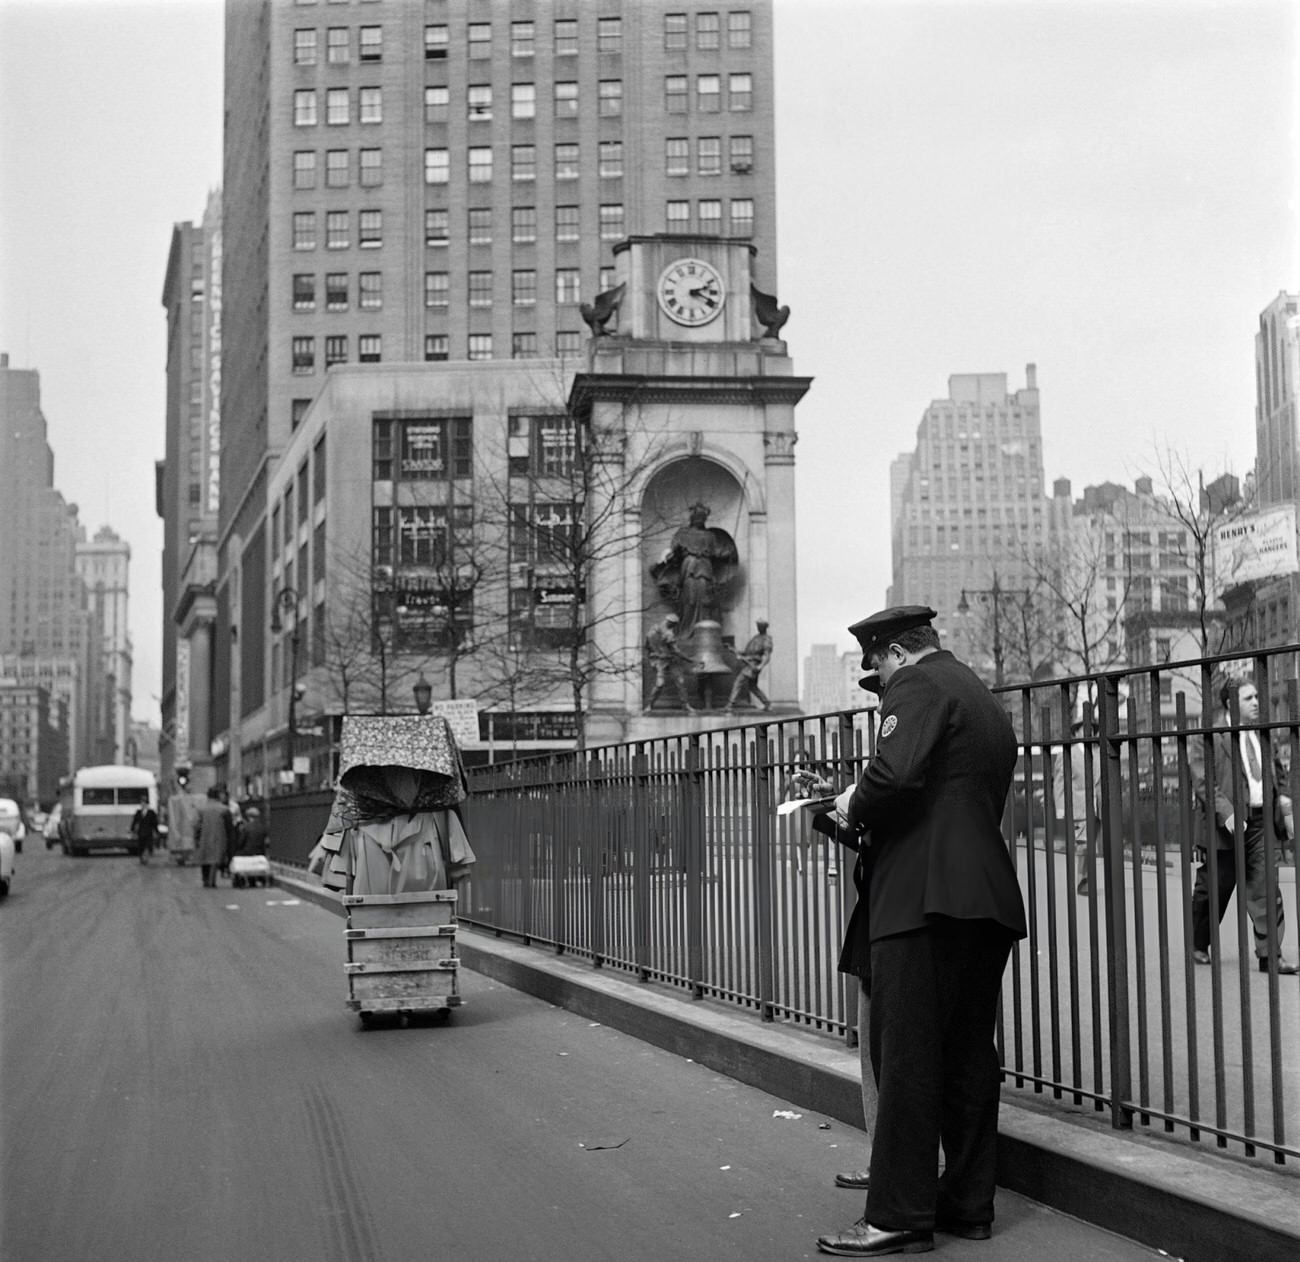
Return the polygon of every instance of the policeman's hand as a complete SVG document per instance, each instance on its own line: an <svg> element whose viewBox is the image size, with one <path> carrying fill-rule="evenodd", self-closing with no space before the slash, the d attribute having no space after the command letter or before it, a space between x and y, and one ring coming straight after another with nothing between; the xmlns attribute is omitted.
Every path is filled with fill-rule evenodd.
<svg viewBox="0 0 1300 1262"><path fill-rule="evenodd" d="M856 786L851 786L836 796L834 816L837 824L840 828L849 829L848 807Z"/></svg>
<svg viewBox="0 0 1300 1262"><path fill-rule="evenodd" d="M811 769L794 770L791 779L791 792L803 797L812 797L828 795L834 791L834 784Z"/></svg>

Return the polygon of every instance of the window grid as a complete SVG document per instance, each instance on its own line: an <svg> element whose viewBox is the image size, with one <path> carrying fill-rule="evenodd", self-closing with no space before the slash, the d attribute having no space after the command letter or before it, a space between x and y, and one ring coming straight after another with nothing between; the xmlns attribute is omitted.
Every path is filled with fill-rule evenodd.
<svg viewBox="0 0 1300 1262"><path fill-rule="evenodd" d="M382 354L382 337L377 334L367 334L358 336L358 358L360 363L376 363L381 362Z"/></svg>
<svg viewBox="0 0 1300 1262"><path fill-rule="evenodd" d="M449 340L447 334L430 334L425 336L424 345L424 358L426 362L433 362L446 361L449 357Z"/></svg>
<svg viewBox="0 0 1300 1262"><path fill-rule="evenodd" d="M556 19L554 23L554 54L559 56L578 55L578 22L573 19Z"/></svg>
<svg viewBox="0 0 1300 1262"><path fill-rule="evenodd" d="M514 207L511 212L512 242L516 244L533 243L537 238L537 213L535 207Z"/></svg>
<svg viewBox="0 0 1300 1262"><path fill-rule="evenodd" d="M349 307L348 284L348 273L327 273L325 279L325 287L326 309L333 312L346 311Z"/></svg>
<svg viewBox="0 0 1300 1262"><path fill-rule="evenodd" d="M557 205L555 209L555 241L560 242L568 242L580 240L580 208L576 205Z"/></svg>
<svg viewBox="0 0 1300 1262"><path fill-rule="evenodd" d="M316 246L316 219L315 212L294 212L293 217L293 249L298 250L314 250Z"/></svg>
<svg viewBox="0 0 1300 1262"><path fill-rule="evenodd" d="M492 212L490 208L469 208L468 213L468 240L471 245L490 245L492 241Z"/></svg>
<svg viewBox="0 0 1300 1262"><path fill-rule="evenodd" d="M493 358L492 347L492 334L470 334L468 338L468 359L472 361L489 360Z"/></svg>
<svg viewBox="0 0 1300 1262"><path fill-rule="evenodd" d="M424 118L426 123L444 123L448 121L449 109L449 89L445 86L427 86L424 92Z"/></svg>
<svg viewBox="0 0 1300 1262"><path fill-rule="evenodd" d="M377 86L369 86L359 88L358 99L358 112L359 122L363 124L379 124L383 122L382 88Z"/></svg>
<svg viewBox="0 0 1300 1262"><path fill-rule="evenodd" d="M313 28L295 30L294 37L294 65L313 66L317 63L317 31Z"/></svg>
<svg viewBox="0 0 1300 1262"><path fill-rule="evenodd" d="M425 60L445 60L448 54L449 40L449 28L445 25L426 25L424 29Z"/></svg>
<svg viewBox="0 0 1300 1262"><path fill-rule="evenodd" d="M361 26L359 30L359 61L364 62L378 62L382 60L383 50L382 27L378 26Z"/></svg>
<svg viewBox="0 0 1300 1262"><path fill-rule="evenodd" d="M382 309L383 302L382 273L375 271L359 272L358 279L358 306L364 310L375 310Z"/></svg>
<svg viewBox="0 0 1300 1262"><path fill-rule="evenodd" d="M517 119L530 119L536 117L536 85L531 83L521 84L511 85L511 117Z"/></svg>
<svg viewBox="0 0 1300 1262"><path fill-rule="evenodd" d="M516 306L535 306L537 297L537 282L536 271L532 269L517 269L512 272L512 304Z"/></svg>
<svg viewBox="0 0 1300 1262"><path fill-rule="evenodd" d="M622 33L621 20L617 17L598 18L597 27L597 51L606 54L618 54L622 51L621 40Z"/></svg>
<svg viewBox="0 0 1300 1262"><path fill-rule="evenodd" d="M294 274L292 278L292 301L293 309L297 311L311 311L315 309L315 274Z"/></svg>
<svg viewBox="0 0 1300 1262"><path fill-rule="evenodd" d="M450 169L450 154L448 149L425 149L425 183L430 185L445 184L449 183Z"/></svg>
<svg viewBox="0 0 1300 1262"><path fill-rule="evenodd" d="M554 109L555 117L559 118L576 117L578 113L578 83L574 81L557 81L554 86Z"/></svg>
<svg viewBox="0 0 1300 1262"><path fill-rule="evenodd" d="M535 23L531 21L516 21L511 23L511 55L518 57L531 57L535 55Z"/></svg>
<svg viewBox="0 0 1300 1262"><path fill-rule="evenodd" d="M326 249L347 249L350 243L349 222L349 211L329 211L326 216Z"/></svg>
<svg viewBox="0 0 1300 1262"><path fill-rule="evenodd" d="M295 90L293 100L295 126L314 126L317 122L317 96L315 90Z"/></svg>
<svg viewBox="0 0 1300 1262"><path fill-rule="evenodd" d="M752 74L747 73L736 73L729 76L728 87L728 107L731 112L752 112L753 102Z"/></svg>
<svg viewBox="0 0 1300 1262"><path fill-rule="evenodd" d="M469 147L468 154L468 177L470 183L481 183L490 182L492 178L492 165L493 151L491 147L483 146Z"/></svg>
<svg viewBox="0 0 1300 1262"><path fill-rule="evenodd" d="M331 64L346 64L350 60L349 47L349 30L345 27L330 27L327 31L327 61Z"/></svg>
<svg viewBox="0 0 1300 1262"><path fill-rule="evenodd" d="M683 75L673 75L665 77L665 111L670 114L687 113L688 97L688 78Z"/></svg>
<svg viewBox="0 0 1300 1262"><path fill-rule="evenodd" d="M598 148L598 174L600 178L622 178L624 173L623 164L623 142L619 140L600 141Z"/></svg>
<svg viewBox="0 0 1300 1262"><path fill-rule="evenodd" d="M716 113L720 111L721 80L719 75L697 75L696 86L696 108L699 113Z"/></svg>
<svg viewBox="0 0 1300 1262"><path fill-rule="evenodd" d="M350 99L348 89L344 88L328 89L326 93L326 124L332 126L347 125L350 120Z"/></svg>
<svg viewBox="0 0 1300 1262"><path fill-rule="evenodd" d="M332 335L325 338L325 366L327 370L334 365L346 363L348 354L347 345L348 340L346 335Z"/></svg>
<svg viewBox="0 0 1300 1262"><path fill-rule="evenodd" d="M293 158L293 183L295 189L311 189L315 187L316 181L316 151L295 151Z"/></svg>
<svg viewBox="0 0 1300 1262"><path fill-rule="evenodd" d="M669 176L689 176L689 138L683 137L671 137L666 139L665 173Z"/></svg>
<svg viewBox="0 0 1300 1262"><path fill-rule="evenodd" d="M625 217L623 203L606 203L599 206L600 239L604 240L620 240L625 234L624 227Z"/></svg>
<svg viewBox="0 0 1300 1262"><path fill-rule="evenodd" d="M533 181L536 177L536 149L534 145L513 145L511 153L511 176L513 181Z"/></svg>
<svg viewBox="0 0 1300 1262"><path fill-rule="evenodd" d="M702 12L696 14L696 49L702 51L712 51L720 48L720 18L718 12Z"/></svg>
<svg viewBox="0 0 1300 1262"><path fill-rule="evenodd" d="M334 188L347 187L349 180L348 150L328 150L326 154L326 187Z"/></svg>
<svg viewBox="0 0 1300 1262"><path fill-rule="evenodd" d="M467 86L467 116L470 121L490 121L493 115L492 108L492 88L490 84L477 84Z"/></svg>
<svg viewBox="0 0 1300 1262"><path fill-rule="evenodd" d="M359 183L361 187L376 187L382 184L382 151L378 148L364 148L359 151Z"/></svg>
<svg viewBox="0 0 1300 1262"><path fill-rule="evenodd" d="M479 308L492 307L493 289L492 272L488 270L474 270L469 272L468 279L468 302L470 307Z"/></svg>
<svg viewBox="0 0 1300 1262"><path fill-rule="evenodd" d="M722 166L721 137L700 137L697 141L697 173L701 176L712 176L721 175Z"/></svg>
<svg viewBox="0 0 1300 1262"><path fill-rule="evenodd" d="M610 117L621 116L623 109L623 85L621 80L601 80L598 84L598 114L603 117Z"/></svg>
<svg viewBox="0 0 1300 1262"><path fill-rule="evenodd" d="M358 243L361 248L377 248L382 246L382 210L361 210L358 215Z"/></svg>
<svg viewBox="0 0 1300 1262"><path fill-rule="evenodd" d="M425 272L425 307L430 308L440 308L449 306L449 272Z"/></svg>

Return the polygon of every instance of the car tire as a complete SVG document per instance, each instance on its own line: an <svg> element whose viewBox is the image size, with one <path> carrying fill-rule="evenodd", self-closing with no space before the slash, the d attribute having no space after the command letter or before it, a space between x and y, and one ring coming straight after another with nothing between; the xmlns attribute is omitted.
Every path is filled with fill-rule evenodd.
<svg viewBox="0 0 1300 1262"><path fill-rule="evenodd" d="M22 853L23 849L23 843L21 839L16 839L14 842L15 853L18 854Z"/></svg>
<svg viewBox="0 0 1300 1262"><path fill-rule="evenodd" d="M9 895L10 885L10 880L6 878L4 879L0 879L0 898Z"/></svg>

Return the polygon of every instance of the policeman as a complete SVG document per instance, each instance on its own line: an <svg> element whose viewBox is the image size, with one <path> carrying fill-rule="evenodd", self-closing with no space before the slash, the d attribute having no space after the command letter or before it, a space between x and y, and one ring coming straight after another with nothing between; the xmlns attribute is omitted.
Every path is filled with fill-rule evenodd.
<svg viewBox="0 0 1300 1262"><path fill-rule="evenodd" d="M1024 904L1000 825L1017 758L1017 738L1001 705L972 671L940 646L930 607L904 606L884 610L849 627L863 649L862 667L878 672L881 698L877 747L859 783L836 799L836 823L871 845L866 915L854 917L844 949L850 958L868 954L871 992L870 1053L879 1096L864 1216L847 1230L818 1238L819 1250L841 1256L872 1256L929 1250L935 1229L971 1239L988 1239L993 1218L1000 1069L994 1038L1000 983L1012 943L1026 934ZM941 1142L946 1162L943 1176L936 1175Z"/></svg>

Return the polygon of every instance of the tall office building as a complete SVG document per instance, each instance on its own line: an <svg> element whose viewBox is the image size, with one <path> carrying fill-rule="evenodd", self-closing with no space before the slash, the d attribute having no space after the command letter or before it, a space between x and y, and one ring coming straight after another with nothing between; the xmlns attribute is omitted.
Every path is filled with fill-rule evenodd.
<svg viewBox="0 0 1300 1262"><path fill-rule="evenodd" d="M98 633L99 669L94 673L98 683L90 698L91 710L98 735L91 756L97 764L119 764L125 760L131 719L133 652L129 628L129 576L130 546L108 526L100 527L92 540L79 540L76 549L76 567L86 594L87 605Z"/></svg>
<svg viewBox="0 0 1300 1262"><path fill-rule="evenodd" d="M1257 396L1256 407L1256 482L1258 502L1263 505L1297 502L1300 498L1300 434L1297 430L1297 384L1300 380L1300 294L1281 292L1261 314L1255 344Z"/></svg>
<svg viewBox="0 0 1300 1262"><path fill-rule="evenodd" d="M76 567L76 547L83 535L75 505L68 504L54 486L54 458L40 401L40 379L37 370L10 368L8 354L0 354L0 541L0 675L24 685L39 685L52 697L51 714L61 701L68 717L68 772L90 754L93 739L86 696L100 667L98 651L92 652L92 622Z"/></svg>
<svg viewBox="0 0 1300 1262"><path fill-rule="evenodd" d="M935 624L950 647L973 662L989 657L993 617L957 613L964 593L1027 589L1025 555L1045 542L1049 518L1044 486L1039 393L1035 365L1029 364L1024 388L1009 394L1005 373L962 374L950 377L948 398L933 401L921 417L915 451L898 456L891 467L893 577L890 604L929 604L939 613ZM999 618L1011 612L998 608Z"/></svg>
<svg viewBox="0 0 1300 1262"><path fill-rule="evenodd" d="M274 600L294 574L302 599L303 656L319 652L317 538L301 486L296 503L305 533L292 558L267 504L284 498L276 464L317 399L328 398L330 376L384 364L393 417L414 406L435 425L451 423L437 408L440 380L467 382L455 366L473 362L476 397L491 398L491 361L527 361L563 395L589 336L581 307L615 286L615 245L642 234L743 238L755 247L752 280L762 291L776 293L773 64L771 0L721 7L692 0L613 0L598 6L576 0L303 3L232 0L227 4L221 490L212 673L215 747L284 689L284 648L268 639ZM329 433L329 468L340 471L371 466L370 433L350 424ZM524 408L522 363L501 364L501 396Z"/></svg>
<svg viewBox="0 0 1300 1262"><path fill-rule="evenodd" d="M164 523L162 640L163 651L160 760L164 784L170 786L176 768L201 769L190 786L203 791L212 779L201 770L210 762L210 712L211 648L215 618L216 532L220 502L222 331L222 227L220 191L210 192L201 224L186 222L174 226L162 295L167 322L166 401L166 456L156 467L156 509Z"/></svg>

